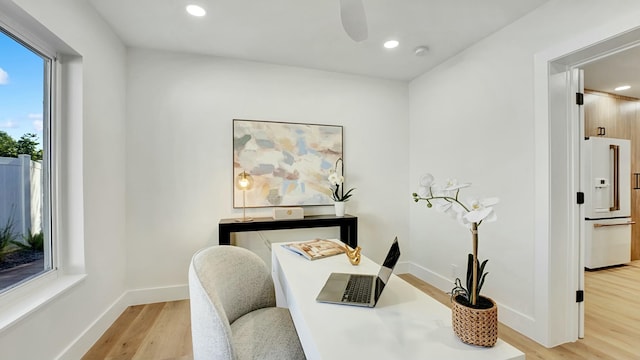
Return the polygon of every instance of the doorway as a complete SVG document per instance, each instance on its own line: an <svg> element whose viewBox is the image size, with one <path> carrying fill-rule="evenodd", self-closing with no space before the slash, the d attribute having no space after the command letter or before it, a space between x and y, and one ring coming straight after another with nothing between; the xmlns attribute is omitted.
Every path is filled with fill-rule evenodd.
<svg viewBox="0 0 640 360"><path fill-rule="evenodd" d="M631 141L631 172L638 175L630 176L631 184L630 188L631 216L633 220L640 219L640 175L640 119L638 113L640 102L640 46L635 46L581 66L584 72L585 86L584 106L585 112L585 136L599 136L609 138L627 139ZM636 260L640 259L640 226L632 226L630 258Z"/></svg>
<svg viewBox="0 0 640 360"><path fill-rule="evenodd" d="M634 225L634 220L640 217L637 204L640 193L634 191L640 184L634 186L631 173L639 172L640 129L638 113L640 106L640 65L640 46L632 44L625 48L606 54L599 58L579 65L584 91L580 123L582 127L579 134L581 138L600 138L603 143L614 143L630 141L629 151L625 166L628 172L624 172L625 179L618 179L625 187L616 189L627 205L625 215L631 218L621 218L602 221L585 221L586 214L580 214L581 257L584 261L579 270L579 289L584 290L584 298L588 303L580 305L578 329L580 338L585 337L585 327L593 329L595 324L601 325L608 321L603 315L624 317L623 310L614 308L624 303L622 293L606 302L607 306L603 307L594 306L594 302L602 302L601 289L594 287L604 276L612 280L616 275L622 283L632 272L624 267L636 265L628 261L640 259L640 228ZM591 179L585 178L581 170L581 191L591 191ZM589 242L589 233L595 234L601 232L599 239L603 243ZM637 291L632 282L626 285L630 291ZM614 283L610 281L601 286L606 289ZM584 267L593 269L585 274ZM599 335L603 337L611 335L605 332ZM623 266L616 268L610 266L623 264ZM582 140L581 145L587 145Z"/></svg>
<svg viewBox="0 0 640 360"><path fill-rule="evenodd" d="M549 287L549 322L549 344L574 341L583 335L584 325L583 303L577 301L579 291L583 290L584 269L583 265L584 247L579 240L582 230L581 209L576 198L580 188L580 144L579 109L576 105L575 94L580 87L578 70L586 65L636 47L640 42L640 29L637 23L618 26L593 36L590 43L583 43L572 49L569 45L563 49L552 49L536 58L536 72L545 72L543 84L547 88L537 89L537 95L546 95L535 107L546 113L536 117L536 126L548 135L548 142L541 141L535 145L541 154L548 156L549 202L548 207L551 213L548 220L549 231L548 248L550 282ZM563 330L554 331L553 327L558 327Z"/></svg>

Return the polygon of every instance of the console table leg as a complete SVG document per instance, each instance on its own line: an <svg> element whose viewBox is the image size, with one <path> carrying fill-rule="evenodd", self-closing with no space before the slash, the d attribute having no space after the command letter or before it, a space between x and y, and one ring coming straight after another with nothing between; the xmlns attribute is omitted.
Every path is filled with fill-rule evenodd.
<svg viewBox="0 0 640 360"><path fill-rule="evenodd" d="M353 225L341 225L340 228L340 240L345 243L349 245L352 249L357 247L357 227Z"/></svg>
<svg viewBox="0 0 640 360"><path fill-rule="evenodd" d="M231 241L230 236L231 238L231 232L219 228L219 245L231 245Z"/></svg>

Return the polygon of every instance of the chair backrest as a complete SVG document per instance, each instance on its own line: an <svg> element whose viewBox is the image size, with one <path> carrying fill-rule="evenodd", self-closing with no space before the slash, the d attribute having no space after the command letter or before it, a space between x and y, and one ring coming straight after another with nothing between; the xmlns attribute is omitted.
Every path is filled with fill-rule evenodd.
<svg viewBox="0 0 640 360"><path fill-rule="evenodd" d="M192 334L194 349L194 358L234 359L234 352L231 340L231 330L230 326L237 318L259 308L275 306L275 294L270 272L263 261L255 253L243 248L223 245L210 247L199 251L193 256L189 271L189 285L191 308Z"/></svg>

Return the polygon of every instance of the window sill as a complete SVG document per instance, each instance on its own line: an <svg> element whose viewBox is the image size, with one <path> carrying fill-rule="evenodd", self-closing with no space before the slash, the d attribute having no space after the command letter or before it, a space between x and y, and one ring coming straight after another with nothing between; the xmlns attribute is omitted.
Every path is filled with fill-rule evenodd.
<svg viewBox="0 0 640 360"><path fill-rule="evenodd" d="M58 297L81 282L86 276L85 274L75 275L62 275L57 271L52 271L36 279L35 279L22 288L12 290L7 293L0 296L0 302L3 306L0 312L0 333L6 330L44 305Z"/></svg>

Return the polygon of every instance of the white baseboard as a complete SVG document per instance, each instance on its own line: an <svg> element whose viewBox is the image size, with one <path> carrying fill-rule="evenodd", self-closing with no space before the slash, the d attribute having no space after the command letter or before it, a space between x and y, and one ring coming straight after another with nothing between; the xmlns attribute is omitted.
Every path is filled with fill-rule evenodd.
<svg viewBox="0 0 640 360"><path fill-rule="evenodd" d="M394 273L397 274L411 273L410 272L410 263L408 262L398 262L398 263L394 269Z"/></svg>
<svg viewBox="0 0 640 360"><path fill-rule="evenodd" d="M161 302L174 301L188 299L189 295L188 284L176 285L164 287L149 288L143 289L130 290L125 293L128 306Z"/></svg>
<svg viewBox="0 0 640 360"><path fill-rule="evenodd" d="M496 301L499 308L499 321L511 328L526 336L530 336L536 328L536 323L534 318L515 310L512 308ZM445 292L450 292L453 286L453 282L452 280L431 271L413 263L407 263L408 273L409 273L437 288Z"/></svg>
<svg viewBox="0 0 640 360"><path fill-rule="evenodd" d="M443 291L448 292L453 288L453 282L452 280L423 267L419 266L414 263L408 263L408 273L412 274L421 280L426 282L431 285Z"/></svg>
<svg viewBox="0 0 640 360"><path fill-rule="evenodd" d="M56 358L56 360L71 360L80 359L129 306L153 303L189 299L188 284L172 286L132 290L126 291L117 299L81 334L59 355Z"/></svg>
<svg viewBox="0 0 640 360"><path fill-rule="evenodd" d="M59 360L67 360L80 359L125 310L127 306L124 300L126 292L115 301L82 333L64 350L54 359Z"/></svg>

